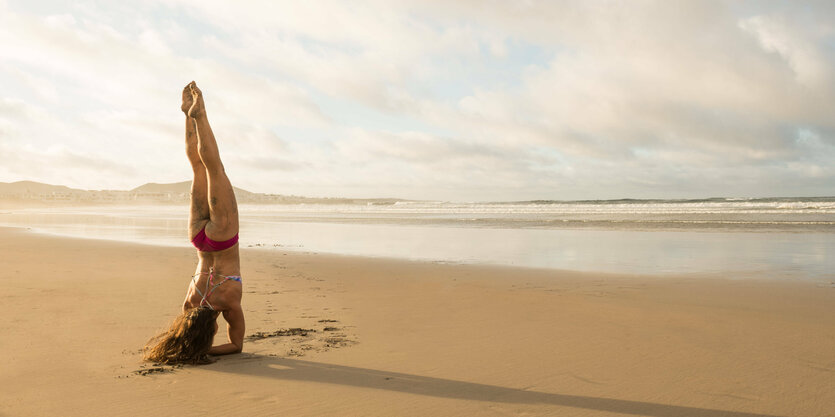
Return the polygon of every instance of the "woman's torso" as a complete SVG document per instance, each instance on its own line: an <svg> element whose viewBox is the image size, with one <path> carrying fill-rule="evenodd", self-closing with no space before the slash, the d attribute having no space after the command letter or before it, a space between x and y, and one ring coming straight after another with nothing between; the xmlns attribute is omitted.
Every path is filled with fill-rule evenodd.
<svg viewBox="0 0 835 417"><path fill-rule="evenodd" d="M227 249L215 252L204 252L198 251L198 263L186 297L185 308L191 308L199 306L204 296L210 305L217 311L227 310L231 305L239 305L242 295L242 283L238 280L226 278L231 277L240 278L239 244L235 245Z"/></svg>

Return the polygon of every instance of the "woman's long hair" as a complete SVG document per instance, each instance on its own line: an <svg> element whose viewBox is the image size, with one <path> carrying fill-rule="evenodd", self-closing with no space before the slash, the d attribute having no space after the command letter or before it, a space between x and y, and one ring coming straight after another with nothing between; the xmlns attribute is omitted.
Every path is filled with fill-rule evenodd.
<svg viewBox="0 0 835 417"><path fill-rule="evenodd" d="M176 318L167 330L153 337L144 348L144 360L164 364L200 364L209 363L208 352L211 347L216 329L214 311L206 306L200 306L186 311Z"/></svg>

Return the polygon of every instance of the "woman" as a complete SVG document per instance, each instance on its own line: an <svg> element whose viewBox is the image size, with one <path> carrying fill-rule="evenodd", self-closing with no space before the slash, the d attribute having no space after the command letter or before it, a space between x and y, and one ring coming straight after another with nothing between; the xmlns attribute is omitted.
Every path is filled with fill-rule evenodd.
<svg viewBox="0 0 835 417"><path fill-rule="evenodd" d="M169 329L153 338L145 348L145 360L162 363L208 363L208 355L221 355L242 352L245 327L244 315L241 307L242 289L238 240L239 223L237 205L233 189L224 169L213 133L207 119L202 93L193 81L183 89L181 110L185 113L186 153L193 169L194 175L191 190L191 201L189 221L189 235L192 243L198 250L198 263L183 304L183 313L174 321ZM216 320L221 312L228 325L229 343L211 346L218 327Z"/></svg>

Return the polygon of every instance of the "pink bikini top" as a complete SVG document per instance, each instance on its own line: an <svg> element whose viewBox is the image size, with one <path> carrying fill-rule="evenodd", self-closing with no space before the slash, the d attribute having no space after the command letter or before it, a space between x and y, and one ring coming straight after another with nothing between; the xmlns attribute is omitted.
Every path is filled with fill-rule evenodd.
<svg viewBox="0 0 835 417"><path fill-rule="evenodd" d="M200 252L213 252L227 249L235 245L239 239L239 235L237 234L232 238L228 240L219 242L208 238L205 233L205 227L190 241Z"/></svg>

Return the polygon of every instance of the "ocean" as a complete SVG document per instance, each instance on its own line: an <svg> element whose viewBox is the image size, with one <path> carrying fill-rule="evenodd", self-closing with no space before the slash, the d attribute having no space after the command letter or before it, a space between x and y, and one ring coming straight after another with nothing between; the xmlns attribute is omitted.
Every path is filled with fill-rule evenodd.
<svg viewBox="0 0 835 417"><path fill-rule="evenodd" d="M380 205L345 205L327 204L265 205L245 204L240 206L241 245L265 250L296 251L393 258L448 263L475 263L583 271L657 275L715 275L735 279L755 278L815 280L828 283L835 280L835 197L805 198L663 200L547 201L479 203L408 202ZM183 247L189 245L186 230L188 207L179 205L32 208L0 211L0 225L32 228L39 232L86 238L98 238Z"/></svg>

